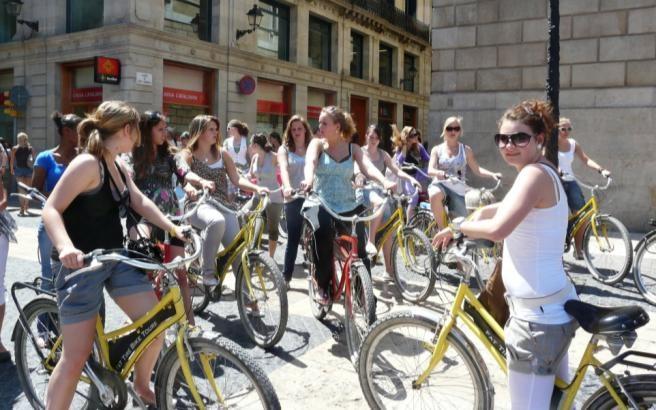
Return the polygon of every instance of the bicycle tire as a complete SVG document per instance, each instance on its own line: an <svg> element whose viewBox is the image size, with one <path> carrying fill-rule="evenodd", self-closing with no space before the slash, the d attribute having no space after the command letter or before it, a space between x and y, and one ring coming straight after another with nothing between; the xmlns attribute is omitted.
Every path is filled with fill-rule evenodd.
<svg viewBox="0 0 656 410"><path fill-rule="evenodd" d="M646 235L644 240L638 246L635 253L635 262L633 268L634 281L638 290L646 301L652 304L656 305L656 231L652 231Z"/></svg>
<svg viewBox="0 0 656 410"><path fill-rule="evenodd" d="M288 316L288 304L286 286L282 273L273 259L263 251L251 251L248 256L249 270L252 276L251 281L251 288L256 294L257 309L248 309L249 297L249 290L244 277L244 269L240 263L237 274L235 290L240 318L250 338L260 347L267 349L279 342L285 332ZM264 281L264 286L266 290L266 297L262 290L258 275L254 273L258 269Z"/></svg>
<svg viewBox="0 0 656 410"><path fill-rule="evenodd" d="M653 408L656 404L656 375L652 374L641 374L630 376L620 377L620 382L639 406L640 409ZM582 409L606 410L617 408L617 404L606 388L602 386L589 397L583 405ZM626 397L619 387L616 382L611 383L621 399L626 400ZM625 405L628 402L624 401Z"/></svg>
<svg viewBox="0 0 656 410"><path fill-rule="evenodd" d="M392 243L391 253L393 270L392 275L402 297L407 301L414 303L418 303L425 300L432 292L434 288L436 278L433 274L435 267L433 265L434 258L432 254L432 248L428 239L424 233L416 227L408 227L403 230L402 237L405 243L401 247L399 243L399 238L396 234ZM417 249L423 250L424 258L420 260L417 256ZM406 251L405 257L396 251L402 252Z"/></svg>
<svg viewBox="0 0 656 410"><path fill-rule="evenodd" d="M432 238L438 231L432 211L425 209L418 209L416 213L408 222L408 227L412 227L417 228L425 234L428 238Z"/></svg>
<svg viewBox="0 0 656 410"><path fill-rule="evenodd" d="M376 320L376 304L370 275L363 263L360 261L356 261L351 264L350 291L350 301L348 297L344 297L344 308L345 330L350 359L354 366L357 362L360 347L362 340L368 329Z"/></svg>
<svg viewBox="0 0 656 410"><path fill-rule="evenodd" d="M601 244L600 246L592 231L592 226L590 223L586 228L583 240L583 254L585 262L589 272L599 281L606 284L611 285L621 282L628 273L631 267L633 256L633 250L629 234L627 228L617 219L611 216L605 215L599 215L593 223L597 223L597 230L600 236ZM616 258L621 258L621 264L612 263ZM613 229L613 233L609 238L608 233L611 226ZM621 240L619 246L613 243Z"/></svg>
<svg viewBox="0 0 656 410"><path fill-rule="evenodd" d="M207 380L203 384L204 373L201 366L201 354L209 355L213 359L214 379L211 383L216 383L225 401L225 407L280 409L280 403L272 384L261 367L240 347L231 341L221 338L214 340L199 338L189 338L188 342L195 360L189 360L192 375L206 408L224 408L221 404L219 399L214 397L213 391ZM196 404L188 389L185 379L180 369L180 362L176 347L172 347L163 358L156 377L157 408L166 409L187 409L196 408ZM220 367L217 372L216 366Z"/></svg>
<svg viewBox="0 0 656 410"><path fill-rule="evenodd" d="M392 312L380 318L371 328L363 342L357 367L361 389L370 407L378 409L393 408L405 408L488 409L493 407L493 388L484 361L474 346L458 328L454 327L447 337L448 349L445 354L443 367L437 366L424 384L418 388L413 387L412 383L423 371L431 356L432 352L426 349L426 343L433 345L440 319L435 313L416 307L410 310ZM400 334L401 330L407 331L407 337ZM460 399L464 402L453 402ZM394 363L400 364L395 368Z"/></svg>
<svg viewBox="0 0 656 410"><path fill-rule="evenodd" d="M52 372L44 365L35 349L34 345L23 327L17 322L14 337L14 345L15 361L19 382L30 405L35 409L44 409L47 386ZM44 346L40 349L47 358L51 350L49 345L58 339L60 334L58 309L55 301L47 298L36 298L22 308L31 332L38 337L40 331ZM88 401L88 397L94 397L93 387L80 380L70 408L85 409L94 409L98 407ZM61 345L55 357L59 357L61 353ZM49 368L55 367L55 361Z"/></svg>

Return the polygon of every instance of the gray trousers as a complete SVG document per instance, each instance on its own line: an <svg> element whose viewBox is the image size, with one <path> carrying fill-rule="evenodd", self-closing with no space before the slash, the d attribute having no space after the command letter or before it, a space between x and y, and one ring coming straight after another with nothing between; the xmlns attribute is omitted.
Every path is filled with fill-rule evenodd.
<svg viewBox="0 0 656 410"><path fill-rule="evenodd" d="M230 244L239 232L239 224L235 213L223 214L213 206L209 204L201 204L195 214L190 217L191 224L197 229L202 230L201 234L202 242L202 271L204 276L216 273L216 255L221 244L225 247Z"/></svg>

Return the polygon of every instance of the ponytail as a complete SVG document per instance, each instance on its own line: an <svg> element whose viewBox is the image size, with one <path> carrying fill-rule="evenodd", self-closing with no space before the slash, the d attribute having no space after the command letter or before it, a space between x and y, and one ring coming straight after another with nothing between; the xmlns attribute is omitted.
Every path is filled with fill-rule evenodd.
<svg viewBox="0 0 656 410"><path fill-rule="evenodd" d="M80 141L80 147L86 146L86 151L98 158L103 154L105 140L112 136L122 129L125 125L129 125L139 132L139 126L140 116L137 110L127 103L120 101L105 101L91 114L87 114L87 117L79 124L77 129ZM136 143L140 144L140 133Z"/></svg>

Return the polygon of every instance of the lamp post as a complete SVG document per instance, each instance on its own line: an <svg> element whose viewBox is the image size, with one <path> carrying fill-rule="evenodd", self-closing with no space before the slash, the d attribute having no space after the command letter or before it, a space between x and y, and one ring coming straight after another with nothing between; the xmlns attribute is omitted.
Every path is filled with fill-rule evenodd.
<svg viewBox="0 0 656 410"><path fill-rule="evenodd" d="M405 78L400 79L400 85L403 86L407 83L410 82L413 86L414 89L414 85L413 81L414 81L418 72L418 71L414 64L410 66L407 73L405 73Z"/></svg>
<svg viewBox="0 0 656 410"><path fill-rule="evenodd" d="M252 29L242 30L238 29L236 33L236 39L239 39L245 35L253 32L260 26L263 15L262 10L257 5L253 5L253 6L247 13L249 25Z"/></svg>
<svg viewBox="0 0 656 410"><path fill-rule="evenodd" d="M5 8L6 13L10 16L14 17L18 17L22 11L23 1L21 0L4 0ZM35 32L39 31L39 21L29 21L16 18L16 23L25 25Z"/></svg>
<svg viewBox="0 0 656 410"><path fill-rule="evenodd" d="M554 120L558 123L559 119L559 89L560 85L559 72L559 53L560 49L559 38L559 27L560 23L559 6L559 0L550 0L549 3L548 29L549 33L548 56L548 73L546 85L547 100L552 104ZM546 158L558 167L558 130L556 127L552 132L549 142L546 147Z"/></svg>

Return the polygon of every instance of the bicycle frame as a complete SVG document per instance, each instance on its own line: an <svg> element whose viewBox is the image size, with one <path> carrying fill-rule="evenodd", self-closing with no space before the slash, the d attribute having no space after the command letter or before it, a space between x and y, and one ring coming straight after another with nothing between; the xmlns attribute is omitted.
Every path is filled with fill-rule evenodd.
<svg viewBox="0 0 656 410"><path fill-rule="evenodd" d="M475 318L465 311L465 303L471 305L478 316L494 333L502 344L504 343L504 331L479 301L468 285L468 275L461 280L452 305L448 312L443 316L441 327L436 328L437 339L434 345L426 344L425 349L433 352L427 368L413 383L416 388L426 381L432 371L441 362L448 347L447 336L457 324L459 318L467 327L485 347L495 360L504 374L508 372L505 353L499 346L494 344L476 322ZM593 355L598 351L600 338L596 335L592 335L580 361L572 382L568 383L556 377L555 386L565 393L561 408L566 409L572 408L575 398L587 372L588 367L607 370L610 366L601 362ZM619 394L612 385L615 376L607 371L602 372L596 372L601 383L608 391L620 408L627 409Z"/></svg>
<svg viewBox="0 0 656 410"><path fill-rule="evenodd" d="M581 209L574 214L569 216L568 220L567 239L567 243L569 244L572 238L591 221L599 214L599 209L595 196L592 196ZM596 228L593 223L592 230L597 237Z"/></svg>
<svg viewBox="0 0 656 410"><path fill-rule="evenodd" d="M341 235L335 238L335 252L341 268L341 278L338 284L336 272L333 273L331 298L334 302L341 297L342 292L344 292L347 309L351 310L351 297L350 278L351 266L353 262L359 258L357 250L358 244L357 236L355 232L355 223L353 223L352 231L351 235Z"/></svg>

